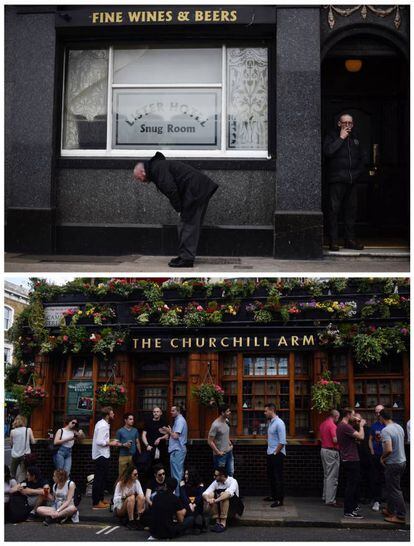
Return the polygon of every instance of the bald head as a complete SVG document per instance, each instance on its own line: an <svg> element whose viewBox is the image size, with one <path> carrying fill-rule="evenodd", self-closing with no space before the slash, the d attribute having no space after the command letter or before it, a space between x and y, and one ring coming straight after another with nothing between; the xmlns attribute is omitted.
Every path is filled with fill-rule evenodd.
<svg viewBox="0 0 414 546"><path fill-rule="evenodd" d="M380 412L385 409L384 406L379 404L375 408L375 414L378 421L380 417Z"/></svg>
<svg viewBox="0 0 414 546"><path fill-rule="evenodd" d="M133 171L133 175L136 180L140 182L144 182L144 183L149 181L147 177L147 172L146 174L145 166L143 162L138 162L135 166Z"/></svg>
<svg viewBox="0 0 414 546"><path fill-rule="evenodd" d="M337 423L339 419L340 415L339 411L334 409L335 410L331 410L330 415L335 423Z"/></svg>

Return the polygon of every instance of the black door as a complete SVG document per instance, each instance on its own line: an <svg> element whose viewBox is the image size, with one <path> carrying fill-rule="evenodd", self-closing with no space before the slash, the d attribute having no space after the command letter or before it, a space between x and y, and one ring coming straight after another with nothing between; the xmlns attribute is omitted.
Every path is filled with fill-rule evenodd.
<svg viewBox="0 0 414 546"><path fill-rule="evenodd" d="M335 121L340 113L350 113L354 118L354 131L358 137L365 152L367 160L366 171L358 183L358 211L356 232L358 237L367 245L386 245L407 244L409 235L409 119L408 96L408 71L406 62L396 51L387 51L385 55L374 54L356 57L362 62L360 70L351 73L346 67L345 61L350 58L332 51L324 61L322 67L322 106L323 110L322 131L325 136L335 125ZM325 212L327 201L327 185L323 182L323 201Z"/></svg>

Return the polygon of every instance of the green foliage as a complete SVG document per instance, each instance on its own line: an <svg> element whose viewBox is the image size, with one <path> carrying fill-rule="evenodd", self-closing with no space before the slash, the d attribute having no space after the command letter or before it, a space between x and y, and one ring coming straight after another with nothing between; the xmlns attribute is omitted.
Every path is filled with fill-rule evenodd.
<svg viewBox="0 0 414 546"><path fill-rule="evenodd" d="M224 403L224 391L220 385L209 383L204 383L192 389L192 393L193 397L198 398L201 405L208 406L219 406Z"/></svg>
<svg viewBox="0 0 414 546"><path fill-rule="evenodd" d="M330 371L326 371L322 373L321 378L311 389L312 405L312 409L316 409L320 413L330 411L330 410L339 408L341 404L341 400L344 389L340 383L331 379Z"/></svg>

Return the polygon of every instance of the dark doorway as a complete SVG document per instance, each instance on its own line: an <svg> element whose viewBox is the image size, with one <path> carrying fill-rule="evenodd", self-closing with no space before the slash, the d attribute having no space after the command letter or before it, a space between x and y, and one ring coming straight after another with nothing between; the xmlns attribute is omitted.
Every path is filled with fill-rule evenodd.
<svg viewBox="0 0 414 546"><path fill-rule="evenodd" d="M348 112L354 117L355 131L366 153L367 161L366 172L358 183L358 211L356 233L367 246L391 246L408 245L409 235L409 77L408 60L392 45L370 36L354 36L338 43L325 56L322 66L322 132L324 136L335 127L335 120L341 112ZM347 69L345 63L348 59L361 61L360 70L352 72ZM323 181L323 208L325 212L328 198L327 184Z"/></svg>

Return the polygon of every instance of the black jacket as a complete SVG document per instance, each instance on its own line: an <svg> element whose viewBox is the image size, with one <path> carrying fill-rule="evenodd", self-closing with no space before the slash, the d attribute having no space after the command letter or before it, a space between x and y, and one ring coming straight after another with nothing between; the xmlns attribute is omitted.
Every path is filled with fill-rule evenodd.
<svg viewBox="0 0 414 546"><path fill-rule="evenodd" d="M219 186L210 179L210 178L194 168L180 161L172 160L167 160L162 153L158 152L148 163L146 167L147 176L168 199L175 210L180 213L184 221L190 219L196 207L209 200Z"/></svg>
<svg viewBox="0 0 414 546"><path fill-rule="evenodd" d="M323 146L323 150L326 160L326 178L329 183L335 183L339 182L352 183L357 181L363 173L365 168L365 157L358 139L352 134L344 140L339 137L340 130L338 129L326 135Z"/></svg>

